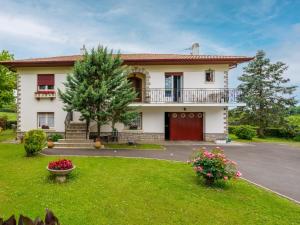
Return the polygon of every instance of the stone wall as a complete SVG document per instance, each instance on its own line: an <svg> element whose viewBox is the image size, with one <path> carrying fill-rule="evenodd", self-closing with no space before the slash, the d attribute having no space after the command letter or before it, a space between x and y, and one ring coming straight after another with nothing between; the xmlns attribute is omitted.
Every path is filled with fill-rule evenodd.
<svg viewBox="0 0 300 225"><path fill-rule="evenodd" d="M225 140L227 136L227 134L225 133L205 133L204 136L204 140L207 141L223 140Z"/></svg>

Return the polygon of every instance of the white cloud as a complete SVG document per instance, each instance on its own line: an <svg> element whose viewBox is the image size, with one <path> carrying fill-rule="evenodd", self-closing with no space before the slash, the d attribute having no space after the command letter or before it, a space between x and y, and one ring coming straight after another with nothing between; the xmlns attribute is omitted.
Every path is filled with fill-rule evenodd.
<svg viewBox="0 0 300 225"><path fill-rule="evenodd" d="M0 31L2 34L2 38L6 36L18 36L20 39L25 38L27 39L30 38L36 39L42 41L47 41L60 43L64 41L64 37L58 37L53 30L49 27L38 23L37 20L33 20L25 17L19 16L15 16L7 14L2 13L0 16Z"/></svg>

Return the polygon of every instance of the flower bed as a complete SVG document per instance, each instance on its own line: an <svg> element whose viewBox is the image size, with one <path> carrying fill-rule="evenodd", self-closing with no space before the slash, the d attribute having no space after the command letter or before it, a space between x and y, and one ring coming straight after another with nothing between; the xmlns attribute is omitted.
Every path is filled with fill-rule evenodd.
<svg viewBox="0 0 300 225"><path fill-rule="evenodd" d="M224 152L221 148L217 147L211 150L211 152L206 150L206 148L202 148L198 153L197 151L195 158L188 162L192 164L192 165L198 177L203 177L208 185L212 184L217 180L222 180L226 181L232 178L236 178L242 175L237 169L237 165L235 161L230 160L225 156Z"/></svg>
<svg viewBox="0 0 300 225"><path fill-rule="evenodd" d="M48 166L49 169L54 170L68 170L73 168L73 165L71 160L63 159L55 161L49 163Z"/></svg>

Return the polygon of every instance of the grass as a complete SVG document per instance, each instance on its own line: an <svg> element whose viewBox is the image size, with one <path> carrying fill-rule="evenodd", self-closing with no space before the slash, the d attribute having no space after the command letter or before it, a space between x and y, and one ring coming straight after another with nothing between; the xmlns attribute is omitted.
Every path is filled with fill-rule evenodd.
<svg viewBox="0 0 300 225"><path fill-rule="evenodd" d="M291 139L280 138L272 137L261 138L255 137L251 140L249 140L239 139L236 135L232 134L229 135L229 136L232 140L240 142L244 142L248 143L250 142L267 143L281 143L286 144L297 147L300 147L300 142L297 142Z"/></svg>
<svg viewBox="0 0 300 225"><path fill-rule="evenodd" d="M11 129L6 129L8 130L4 130L0 132L0 142L14 140L16 136L15 130L14 132L12 129Z"/></svg>
<svg viewBox="0 0 300 225"><path fill-rule="evenodd" d="M133 145L123 144L105 144L105 147L113 149L122 149L139 150L164 150L164 147L162 145L154 144L137 144Z"/></svg>
<svg viewBox="0 0 300 225"><path fill-rule="evenodd" d="M77 167L66 184L58 184L53 182L45 168L49 161L57 159L57 157L38 156L33 158L26 158L22 145L6 144L0 144L0 217L8 218L12 214L18 215L21 213L30 217L43 216L45 208L50 208L60 220L61 224L79 225L86 224L92 225L109 224L136 224L143 225L158 224L169 225L180 224L184 225L195 224L265 224L300 224L300 207L294 203L252 185L242 180L230 182L223 187L207 188L196 178L192 168L184 163L156 160L102 157L69 157Z"/></svg>
<svg viewBox="0 0 300 225"><path fill-rule="evenodd" d="M9 121L16 121L16 116L17 118L16 113L10 112L0 112L0 117L7 116Z"/></svg>

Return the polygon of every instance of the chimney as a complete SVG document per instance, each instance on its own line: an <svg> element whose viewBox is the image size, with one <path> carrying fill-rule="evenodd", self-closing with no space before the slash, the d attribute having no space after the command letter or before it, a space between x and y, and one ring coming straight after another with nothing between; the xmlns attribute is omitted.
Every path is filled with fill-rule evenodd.
<svg viewBox="0 0 300 225"><path fill-rule="evenodd" d="M194 55L199 55L199 43L193 43L191 49L192 50L191 54Z"/></svg>
<svg viewBox="0 0 300 225"><path fill-rule="evenodd" d="M86 50L85 44L84 43L81 49L80 47L80 54L83 55L85 54Z"/></svg>

